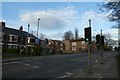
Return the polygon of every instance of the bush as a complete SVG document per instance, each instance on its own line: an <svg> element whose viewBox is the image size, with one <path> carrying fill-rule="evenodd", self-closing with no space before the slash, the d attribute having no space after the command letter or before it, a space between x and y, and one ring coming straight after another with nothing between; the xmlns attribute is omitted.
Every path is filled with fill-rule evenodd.
<svg viewBox="0 0 120 80"><path fill-rule="evenodd" d="M43 47L38 46L34 46L33 49L33 55L42 55L42 53L44 49Z"/></svg>
<svg viewBox="0 0 120 80"><path fill-rule="evenodd" d="M18 52L19 54L18 49L2 49L2 56L3 58L7 58L18 57Z"/></svg>
<svg viewBox="0 0 120 80"><path fill-rule="evenodd" d="M120 76L120 52L119 54L114 57L116 57L117 65L118 71L117 69L118 73L118 78L120 78L119 74Z"/></svg>
<svg viewBox="0 0 120 80"><path fill-rule="evenodd" d="M2 49L2 53L18 53L18 49Z"/></svg>
<svg viewBox="0 0 120 80"><path fill-rule="evenodd" d="M116 54L116 59L120 61L120 52L117 56Z"/></svg>

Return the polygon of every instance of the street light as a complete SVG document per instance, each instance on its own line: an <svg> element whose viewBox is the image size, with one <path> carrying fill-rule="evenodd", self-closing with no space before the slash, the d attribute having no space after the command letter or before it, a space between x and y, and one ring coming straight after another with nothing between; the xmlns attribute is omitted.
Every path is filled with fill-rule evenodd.
<svg viewBox="0 0 120 80"><path fill-rule="evenodd" d="M37 31L37 38L38 36L39 26L39 22L40 18L38 18L38 22Z"/></svg>
<svg viewBox="0 0 120 80"><path fill-rule="evenodd" d="M103 59L102 61L103 56L102 51L102 30L101 28L100 40L100 50L101 60L101 64L103 64Z"/></svg>

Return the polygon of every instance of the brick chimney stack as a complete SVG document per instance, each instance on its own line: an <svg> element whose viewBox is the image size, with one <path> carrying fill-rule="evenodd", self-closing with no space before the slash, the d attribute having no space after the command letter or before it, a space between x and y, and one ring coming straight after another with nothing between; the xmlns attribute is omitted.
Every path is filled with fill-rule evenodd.
<svg viewBox="0 0 120 80"><path fill-rule="evenodd" d="M21 25L19 29L21 31L23 31L23 27Z"/></svg>
<svg viewBox="0 0 120 80"><path fill-rule="evenodd" d="M0 22L0 27L5 27L5 22Z"/></svg>

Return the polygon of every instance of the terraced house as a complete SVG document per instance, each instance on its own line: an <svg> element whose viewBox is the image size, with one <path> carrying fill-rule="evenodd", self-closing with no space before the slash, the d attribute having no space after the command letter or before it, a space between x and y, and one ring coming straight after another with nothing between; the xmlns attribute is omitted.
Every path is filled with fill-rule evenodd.
<svg viewBox="0 0 120 80"><path fill-rule="evenodd" d="M28 46L33 46L38 43L36 41L35 39L39 39L38 38L29 33L25 31L23 31L23 27L21 25L20 28L18 30L16 29L6 27L5 22L1 22L0 25L0 26L2 30L2 44L1 42L2 46L3 49L13 48L17 48L19 46L25 47Z"/></svg>
<svg viewBox="0 0 120 80"><path fill-rule="evenodd" d="M84 39L82 37L81 39L75 40L64 40L63 42L65 47L64 52L67 53L74 53L84 51L88 51L88 43L84 41ZM97 50L96 43L95 42L91 42L91 49L92 51Z"/></svg>

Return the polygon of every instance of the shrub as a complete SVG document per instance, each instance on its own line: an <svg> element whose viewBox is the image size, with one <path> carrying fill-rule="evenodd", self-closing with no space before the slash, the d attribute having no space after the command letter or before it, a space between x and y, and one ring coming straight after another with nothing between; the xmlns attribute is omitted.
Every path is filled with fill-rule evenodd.
<svg viewBox="0 0 120 80"><path fill-rule="evenodd" d="M2 49L2 53L18 53L18 49Z"/></svg>
<svg viewBox="0 0 120 80"><path fill-rule="evenodd" d="M44 49L43 47L38 46L34 46L33 49L33 55L42 55L42 53Z"/></svg>

